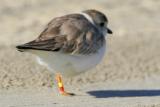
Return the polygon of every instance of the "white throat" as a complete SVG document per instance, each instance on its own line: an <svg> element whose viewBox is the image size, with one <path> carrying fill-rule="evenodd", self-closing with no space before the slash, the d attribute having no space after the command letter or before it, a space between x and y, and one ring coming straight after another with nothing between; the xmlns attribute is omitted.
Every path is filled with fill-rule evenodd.
<svg viewBox="0 0 160 107"><path fill-rule="evenodd" d="M79 14L83 15L89 22L91 22L94 26L95 24L93 20L92 17L91 18L88 14L82 12Z"/></svg>

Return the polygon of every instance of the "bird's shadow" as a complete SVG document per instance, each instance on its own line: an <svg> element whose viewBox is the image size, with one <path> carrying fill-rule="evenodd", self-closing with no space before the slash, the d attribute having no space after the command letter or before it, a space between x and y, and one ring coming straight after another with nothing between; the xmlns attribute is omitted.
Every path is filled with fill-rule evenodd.
<svg viewBox="0 0 160 107"><path fill-rule="evenodd" d="M94 91L89 91L87 92L88 94L97 98L103 98L118 97L140 97L155 96L160 96L160 90L96 90Z"/></svg>

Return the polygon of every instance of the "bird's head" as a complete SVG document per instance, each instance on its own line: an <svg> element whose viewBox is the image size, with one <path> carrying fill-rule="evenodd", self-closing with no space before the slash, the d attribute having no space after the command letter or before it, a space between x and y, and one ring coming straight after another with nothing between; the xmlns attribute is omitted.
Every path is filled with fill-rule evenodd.
<svg viewBox="0 0 160 107"><path fill-rule="evenodd" d="M105 13L104 15L103 13L93 9L89 9L91 10L86 10L82 12L90 16L92 20L94 25L101 31L102 31L103 35L106 35L108 32L108 34L112 34L112 29L111 31L108 27L108 20L106 16L105 17Z"/></svg>

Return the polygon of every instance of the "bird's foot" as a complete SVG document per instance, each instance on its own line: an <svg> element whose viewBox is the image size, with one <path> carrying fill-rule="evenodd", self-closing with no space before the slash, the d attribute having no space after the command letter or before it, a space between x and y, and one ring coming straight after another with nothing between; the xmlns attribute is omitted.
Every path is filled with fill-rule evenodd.
<svg viewBox="0 0 160 107"><path fill-rule="evenodd" d="M55 78L57 82L59 93L64 96L74 96L76 94L72 93L69 93L65 91L62 79L62 76L60 74L56 74L56 77Z"/></svg>
<svg viewBox="0 0 160 107"><path fill-rule="evenodd" d="M76 94L67 92L63 91L65 92L60 92L61 95L66 96L76 96L74 95Z"/></svg>

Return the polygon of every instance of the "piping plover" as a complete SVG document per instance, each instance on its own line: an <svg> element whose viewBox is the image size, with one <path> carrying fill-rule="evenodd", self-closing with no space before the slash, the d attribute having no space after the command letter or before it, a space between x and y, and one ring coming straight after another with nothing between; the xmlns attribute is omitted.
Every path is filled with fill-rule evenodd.
<svg viewBox="0 0 160 107"><path fill-rule="evenodd" d="M40 35L39 37L32 41L22 45L17 46L18 50L22 52L28 52L36 55L39 63L43 65L47 66L48 69L56 75L56 81L57 79L60 94L65 95L71 95L71 93L67 93L64 89L62 82L61 75L68 76L73 76L82 72L84 72L91 68L95 67L102 59L105 53L106 47L106 42L105 37L107 33L112 34L112 31L107 27L108 23L108 19L107 18L104 14L99 11L92 9L88 10L86 10L80 13L70 14L59 17L57 17L50 21L47 26L44 30Z"/></svg>

